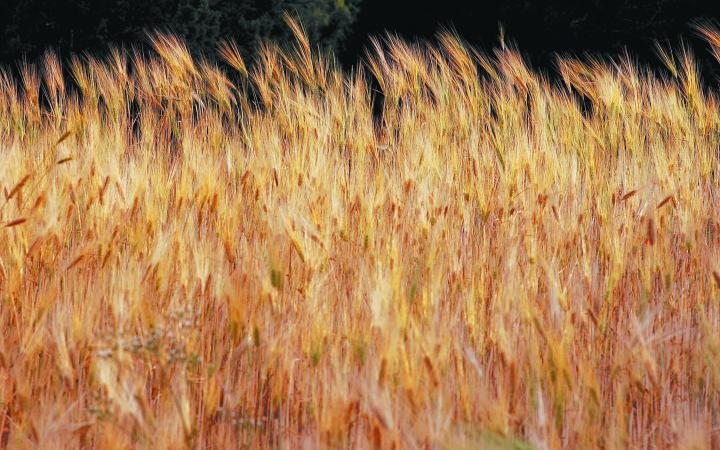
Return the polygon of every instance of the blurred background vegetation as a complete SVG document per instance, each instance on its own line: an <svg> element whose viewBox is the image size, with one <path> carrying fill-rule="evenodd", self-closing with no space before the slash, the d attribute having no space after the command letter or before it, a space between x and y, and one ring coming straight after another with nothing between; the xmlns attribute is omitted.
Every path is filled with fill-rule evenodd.
<svg viewBox="0 0 720 450"><path fill-rule="evenodd" d="M387 30L409 38L431 38L440 29L454 29L471 44L488 49L498 44L499 23L523 52L539 67L552 65L554 52L617 54L625 48L644 62L656 63L653 40L667 40L675 46L681 36L692 48L704 48L693 37L689 23L694 20L712 20L720 15L720 3L697 0L498 0L490 1L344 0L0 0L0 63L11 64L22 58L33 60L51 47L63 56L79 52L100 54L108 48L108 44L142 46L147 44L146 31L157 29L174 32L185 38L194 53L214 54L216 43L222 39L235 39L246 56L251 55L259 39L271 39L282 44L292 38L282 19L282 11L288 11L300 18L313 42L322 48L333 50L345 65L355 64L367 45L369 36L381 34ZM708 54L702 50L697 55L705 58Z"/></svg>
<svg viewBox="0 0 720 450"><path fill-rule="evenodd" d="M325 48L340 52L356 17L360 0L1 0L0 5L0 61L9 62L24 56L31 59L41 55L46 49L51 48L63 55L80 52L102 52L109 44L142 46L147 43L147 31L158 30L173 32L183 37L194 54L213 54L218 40L235 39L245 53L249 54L260 39L271 39L281 43L291 38L291 32L282 20L283 12L287 11L299 18L305 27L311 40Z"/></svg>

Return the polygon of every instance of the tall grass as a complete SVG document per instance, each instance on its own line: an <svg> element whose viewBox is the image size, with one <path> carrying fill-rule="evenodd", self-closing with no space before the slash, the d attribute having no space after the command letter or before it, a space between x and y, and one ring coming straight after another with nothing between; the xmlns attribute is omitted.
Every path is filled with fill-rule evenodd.
<svg viewBox="0 0 720 450"><path fill-rule="evenodd" d="M690 52L659 51L669 70L665 77L636 65L628 57L611 61L559 59L560 84L533 71L511 47L481 54L448 33L435 45L410 44L396 38L375 41L367 56L367 70L344 72L315 53L298 24L290 22L299 39L292 50L264 44L253 63L245 63L232 43L220 46L227 68L192 59L182 42L168 36L155 36L153 56L117 50L104 59L77 58L66 68L51 54L39 67L25 66L19 78L0 73L0 445L15 448L720 448L720 107L717 92L705 88ZM385 97L380 116L373 113L373 76ZM720 32L700 27L717 54ZM74 86L68 86L62 70L72 71Z"/></svg>

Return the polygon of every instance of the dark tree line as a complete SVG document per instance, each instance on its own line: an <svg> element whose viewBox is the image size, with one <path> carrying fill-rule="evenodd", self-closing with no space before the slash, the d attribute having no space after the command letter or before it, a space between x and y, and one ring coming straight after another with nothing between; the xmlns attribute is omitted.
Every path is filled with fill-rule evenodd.
<svg viewBox="0 0 720 450"><path fill-rule="evenodd" d="M173 32L183 37L195 53L213 54L218 40L235 38L246 55L251 55L258 39L270 39L283 43L292 37L282 18L283 10L299 16L314 43L336 52L346 64L354 64L368 43L368 36L390 30L408 37L432 37L442 26L453 28L471 44L490 49L498 43L498 24L502 23L508 36L538 65L551 64L553 52L605 52L616 54L626 46L634 54L647 61L653 61L653 39L668 39L675 45L679 36L689 38L693 35L689 23L694 20L720 18L720 2L701 0L448 0L439 1L409 0L0 0L0 62L9 63L23 56L33 59L50 47L63 54L82 51L101 52L110 44L141 45L146 41L146 31L158 29ZM703 45L696 41L694 45L699 51Z"/></svg>
<svg viewBox="0 0 720 450"><path fill-rule="evenodd" d="M235 39L246 54L250 54L260 39L271 39L281 43L290 39L291 34L283 19L283 12L287 11L300 19L312 40L323 48L340 51L355 19L361 0L1 0L0 5L0 61L9 62L24 56L31 60L51 48L63 55L85 51L102 52L109 45L142 45L147 42L147 31L159 30L172 32L184 38L192 52L213 54L218 40Z"/></svg>

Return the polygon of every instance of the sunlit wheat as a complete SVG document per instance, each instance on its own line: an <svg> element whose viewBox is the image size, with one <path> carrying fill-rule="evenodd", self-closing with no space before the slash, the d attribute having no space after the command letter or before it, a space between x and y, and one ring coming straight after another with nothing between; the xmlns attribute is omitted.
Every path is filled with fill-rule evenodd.
<svg viewBox="0 0 720 450"><path fill-rule="evenodd" d="M410 44L393 37L376 40L368 51L366 69L343 72L313 49L299 24L289 20L298 42L287 50L265 43L252 63L244 61L233 42L218 47L226 66L192 58L181 40L163 34L152 37L155 53L113 51L104 60L77 56L65 67L50 53L38 67L23 66L18 77L0 73L0 447L24 448L720 448L720 106L717 92L705 88L691 53L658 48L667 76L639 67L629 60L558 59L558 81L533 71L510 45L487 55L465 45L455 35L443 34L436 45ZM719 53L720 33L703 25L699 31ZM384 95L381 111L373 113L374 79Z"/></svg>

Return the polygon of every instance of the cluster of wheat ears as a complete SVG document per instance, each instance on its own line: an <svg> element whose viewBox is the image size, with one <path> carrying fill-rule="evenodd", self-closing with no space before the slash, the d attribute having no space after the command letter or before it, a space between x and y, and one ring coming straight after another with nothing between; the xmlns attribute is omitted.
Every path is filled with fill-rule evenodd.
<svg viewBox="0 0 720 450"><path fill-rule="evenodd" d="M299 26L289 19L298 39L291 49L264 44L247 67L234 44L220 46L224 67L192 57L178 39L156 35L153 54L117 50L104 59L76 58L64 66L51 54L38 66L23 66L17 76L0 76L0 448L96 448L707 448L720 446L720 96L703 86L690 51L659 50L667 71L643 70L626 57L610 61L559 58L557 81L529 69L518 51L505 47L484 55L447 33L434 45L407 42L391 37L373 43L364 68L345 73L312 49ZM720 54L720 33L699 26L712 49ZM377 88L383 95L382 111L372 109Z"/></svg>

